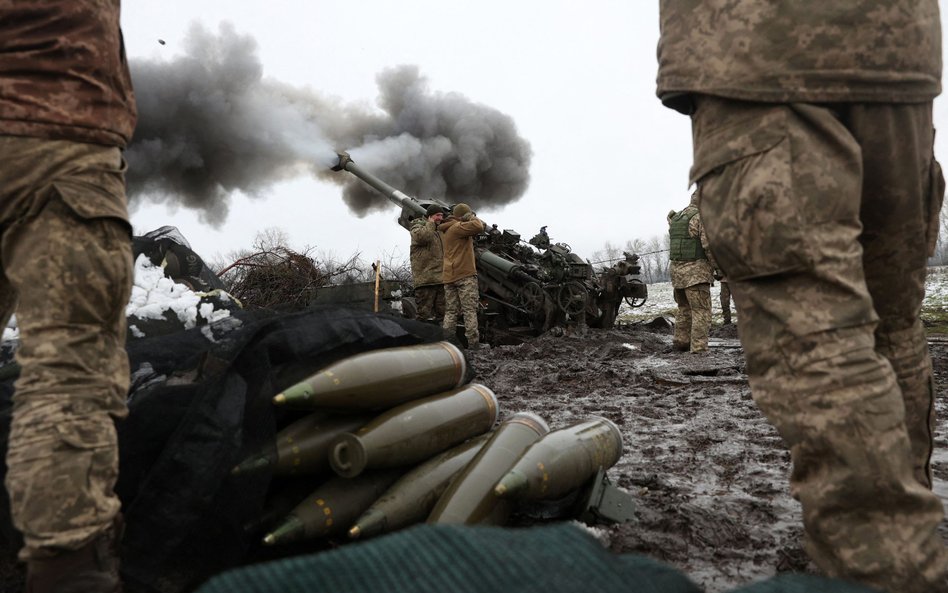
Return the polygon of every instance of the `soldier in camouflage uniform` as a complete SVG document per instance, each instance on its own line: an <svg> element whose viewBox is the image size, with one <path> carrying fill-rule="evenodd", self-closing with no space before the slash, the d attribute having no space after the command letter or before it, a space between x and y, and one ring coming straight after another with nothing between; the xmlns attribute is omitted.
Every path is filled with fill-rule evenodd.
<svg viewBox="0 0 948 593"><path fill-rule="evenodd" d="M118 469L117 439L113 419L125 417L129 372L125 349L125 312L132 281L131 239L125 200L123 149L133 133L136 111L120 30L120 0L24 0L0 5L0 213L0 315L4 326L16 307L21 343L16 356L22 368L16 387L8 448L6 482L14 525L23 533L25 544L19 555L28 562L27 591L119 591L117 546L120 502L113 491Z"/></svg>
<svg viewBox="0 0 948 593"><path fill-rule="evenodd" d="M443 274L446 302L446 307L443 324L446 334L453 336L456 331L457 318L459 311L464 318L465 334L469 347L475 349L480 347L479 333L477 316L479 299L479 294L473 245L473 237L485 230L485 224L475 216L468 205L461 203L454 206L451 216L440 225L438 230L442 235L444 251Z"/></svg>
<svg viewBox="0 0 948 593"><path fill-rule="evenodd" d="M687 207L679 212L671 211L668 215L670 246L670 272L675 301L678 306L673 346L676 350L697 353L707 352L711 318L711 305L710 288L713 277L713 268L710 251L697 206L695 193Z"/></svg>
<svg viewBox="0 0 948 593"><path fill-rule="evenodd" d="M689 179L698 185L702 217L718 263L731 284L753 397L790 447L793 464L790 489L802 504L808 553L824 572L897 593L945 591L946 549L936 529L943 516L941 501L931 491L931 458L934 417L931 365L919 313L923 297L926 259L936 239L945 182L933 154L932 100L941 89L941 32L937 0L828 0L824 2L661 0L658 93L665 104L692 116L694 162Z"/></svg>
<svg viewBox="0 0 948 593"><path fill-rule="evenodd" d="M442 209L436 205L430 205L427 210L425 218L419 218L413 221L410 230L411 237L410 256L413 277L414 293L418 311L418 320L441 324L444 316L445 308L445 296L442 276L444 252L441 235L436 228L443 218Z"/></svg>

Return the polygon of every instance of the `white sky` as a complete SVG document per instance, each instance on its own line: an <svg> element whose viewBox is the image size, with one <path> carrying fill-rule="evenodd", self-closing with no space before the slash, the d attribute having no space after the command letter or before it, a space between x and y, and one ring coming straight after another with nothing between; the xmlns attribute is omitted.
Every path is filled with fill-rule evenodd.
<svg viewBox="0 0 948 593"><path fill-rule="evenodd" d="M665 214L688 203L687 173L692 160L689 118L663 107L655 96L658 2L643 0L530 1L466 0L364 0L341 2L302 0L143 0L123 3L123 26L129 58L171 58L183 54L182 43L190 23L197 21L214 31L223 20L256 39L265 77L372 107L378 94L374 76L383 69L404 64L416 64L434 92L456 92L511 116L534 152L529 189L520 200L498 211L481 210L478 214L489 223L518 231L527 240L545 224L553 241L569 243L577 254L589 258L607 242L620 245L633 238L647 239L666 232ZM259 230L274 226L288 233L293 248L311 247L342 259L359 251L365 261L408 258L408 233L396 224L397 209L359 219L352 215L341 199L341 187L304 177L272 186L267 196L251 199L235 193L227 221L217 230L202 223L195 211L142 204L131 216L137 234L165 225L176 225L205 260L250 246ZM948 117L943 99L936 101L936 127ZM943 133L936 154L946 159Z"/></svg>

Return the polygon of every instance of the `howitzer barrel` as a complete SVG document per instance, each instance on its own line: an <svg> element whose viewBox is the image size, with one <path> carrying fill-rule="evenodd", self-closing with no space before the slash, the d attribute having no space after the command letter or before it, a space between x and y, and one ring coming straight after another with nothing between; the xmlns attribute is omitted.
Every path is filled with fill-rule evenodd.
<svg viewBox="0 0 948 593"><path fill-rule="evenodd" d="M417 217L421 217L425 216L425 208L413 198L394 188L375 176L363 169L352 160L349 154L345 152L337 153L339 157L339 163L332 168L333 171L345 170L356 176L402 208L413 212Z"/></svg>
<svg viewBox="0 0 948 593"><path fill-rule="evenodd" d="M532 277L522 270L522 266L515 262L511 261L488 250L484 250L477 254L477 262L486 267L490 267L496 269L506 278L519 280L521 282L528 282L533 281Z"/></svg>

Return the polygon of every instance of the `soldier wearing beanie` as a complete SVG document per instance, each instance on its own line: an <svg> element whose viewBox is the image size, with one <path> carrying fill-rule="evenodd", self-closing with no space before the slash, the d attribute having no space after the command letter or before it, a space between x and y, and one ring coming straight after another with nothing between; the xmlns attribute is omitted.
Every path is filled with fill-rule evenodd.
<svg viewBox="0 0 948 593"><path fill-rule="evenodd" d="M456 331L457 319L459 312L464 319L465 335L469 347L475 349L481 347L477 317L479 296L473 241L474 237L485 230L485 224L475 215L467 204L459 203L453 207L451 216L440 225L438 229L442 236L444 249L443 274L446 304L443 327L447 336L453 336Z"/></svg>
<svg viewBox="0 0 948 593"><path fill-rule="evenodd" d="M441 234L436 230L443 218L443 209L435 203L427 207L425 217L413 221L410 230L411 237L410 256L415 299L418 311L418 319L428 322L441 324L444 316L445 306L445 297L442 274L444 253Z"/></svg>

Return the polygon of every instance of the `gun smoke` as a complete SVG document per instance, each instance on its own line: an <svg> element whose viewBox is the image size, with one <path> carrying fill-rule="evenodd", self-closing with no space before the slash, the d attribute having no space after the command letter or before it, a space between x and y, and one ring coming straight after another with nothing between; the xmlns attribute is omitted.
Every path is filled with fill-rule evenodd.
<svg viewBox="0 0 948 593"><path fill-rule="evenodd" d="M227 219L229 195L237 190L255 198L266 194L269 187L281 180L308 173L343 186L343 198L357 216L389 207L390 203L353 176L330 172L338 150L347 150L357 163L407 194L422 198L440 198L449 203L465 201L477 208L497 207L517 200L527 189L532 152L529 143L518 135L513 119L493 108L473 102L459 94L431 92L416 66L402 66L384 71L377 76L379 111L326 98L311 90L296 88L264 77L254 38L237 33L230 24L221 24L217 36L198 24L192 26L185 44L185 54L172 60L133 60L130 65L139 109L139 122L127 152L129 194L133 204L143 198L200 210L204 220L214 225Z"/></svg>

